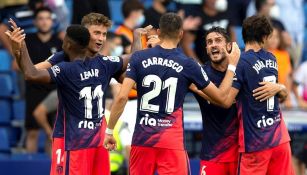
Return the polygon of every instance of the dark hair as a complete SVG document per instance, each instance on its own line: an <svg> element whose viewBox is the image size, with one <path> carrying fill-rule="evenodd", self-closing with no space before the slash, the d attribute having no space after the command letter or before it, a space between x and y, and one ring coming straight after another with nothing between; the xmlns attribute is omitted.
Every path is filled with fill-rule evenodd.
<svg viewBox="0 0 307 175"><path fill-rule="evenodd" d="M66 31L66 36L80 46L80 47L85 48L88 46L90 38L90 34L87 28L84 27L80 25L72 25L68 27Z"/></svg>
<svg viewBox="0 0 307 175"><path fill-rule="evenodd" d="M263 16L255 15L250 17L249 17L244 20L243 23L242 33L244 42L245 44L254 42L261 43L261 44L264 43L264 38L268 37L272 33L273 29L272 25L270 21L267 17Z"/></svg>
<svg viewBox="0 0 307 175"><path fill-rule="evenodd" d="M108 32L107 36L107 40L111 40L117 37L121 38L121 35L118 35L113 32Z"/></svg>
<svg viewBox="0 0 307 175"><path fill-rule="evenodd" d="M215 26L206 31L205 38L207 38L207 36L211 33L216 32L214 33L218 33L224 37L227 43L231 42L231 40L228 33L227 33L226 29L225 29L221 27Z"/></svg>
<svg viewBox="0 0 307 175"><path fill-rule="evenodd" d="M162 37L173 38L177 38L179 33L183 26L183 22L181 18L181 17L174 13L166 13L162 15L159 22L159 27L161 32L160 36Z"/></svg>
<svg viewBox="0 0 307 175"><path fill-rule="evenodd" d="M102 25L108 28L110 28L112 24L111 19L110 21L108 17L107 17L102 14L98 13L90 13L86 15L82 18L81 25L85 27L86 27L90 25Z"/></svg>
<svg viewBox="0 0 307 175"><path fill-rule="evenodd" d="M122 10L121 8L124 19L125 18L127 18L129 16L132 11L140 10L144 10L144 7L142 3L138 0L125 0L122 5Z"/></svg>
<svg viewBox="0 0 307 175"><path fill-rule="evenodd" d="M255 0L255 7L257 11L258 13L262 7L266 4L267 0Z"/></svg>
<svg viewBox="0 0 307 175"><path fill-rule="evenodd" d="M41 7L37 9L34 11L34 17L36 18L40 12L44 12L45 11L50 13L51 14L52 14L52 10L48 7Z"/></svg>

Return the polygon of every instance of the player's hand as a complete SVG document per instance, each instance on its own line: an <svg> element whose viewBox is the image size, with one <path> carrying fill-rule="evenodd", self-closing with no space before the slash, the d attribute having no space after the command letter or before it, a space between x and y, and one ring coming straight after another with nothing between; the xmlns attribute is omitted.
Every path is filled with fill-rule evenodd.
<svg viewBox="0 0 307 175"><path fill-rule="evenodd" d="M281 88L282 88L281 85L275 83L269 82L261 82L259 83L261 86L253 90L253 95L255 98L255 99L260 101L261 102L266 100L274 96L279 92L280 92Z"/></svg>
<svg viewBox="0 0 307 175"><path fill-rule="evenodd" d="M139 28L135 29L133 33L135 37L136 36L147 35L149 32L153 27L152 25L149 25L143 28Z"/></svg>
<svg viewBox="0 0 307 175"><path fill-rule="evenodd" d="M11 28L14 30L12 31L7 30L5 33L9 38L10 39L13 53L15 53L15 52L20 50L22 46L23 41L24 43L25 35L24 30L18 27L15 22L11 19L8 21L11 25Z"/></svg>
<svg viewBox="0 0 307 175"><path fill-rule="evenodd" d="M112 151L116 149L117 148L116 143L116 141L113 135L107 134L105 134L104 145L104 146L108 151Z"/></svg>
<svg viewBox="0 0 307 175"><path fill-rule="evenodd" d="M160 43L161 41L158 36L159 35L150 35L146 38L148 38L147 45L148 48L150 48L154 47Z"/></svg>
<svg viewBox="0 0 307 175"><path fill-rule="evenodd" d="M225 49L227 48L224 48L224 50L228 59L229 59L229 64L231 64L235 66L236 66L238 62L240 57L241 51L239 47L236 42L232 42L232 44L230 52Z"/></svg>

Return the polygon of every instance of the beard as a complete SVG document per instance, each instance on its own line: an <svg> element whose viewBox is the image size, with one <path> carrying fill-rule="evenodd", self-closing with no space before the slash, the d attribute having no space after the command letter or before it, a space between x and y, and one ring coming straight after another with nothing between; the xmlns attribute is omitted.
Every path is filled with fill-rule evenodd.
<svg viewBox="0 0 307 175"><path fill-rule="evenodd" d="M217 64L217 65L222 63L226 58L226 55L223 51L223 53L221 53L221 59L217 60L213 60L210 56L210 61L215 64ZM213 56L213 55L212 54L212 56Z"/></svg>

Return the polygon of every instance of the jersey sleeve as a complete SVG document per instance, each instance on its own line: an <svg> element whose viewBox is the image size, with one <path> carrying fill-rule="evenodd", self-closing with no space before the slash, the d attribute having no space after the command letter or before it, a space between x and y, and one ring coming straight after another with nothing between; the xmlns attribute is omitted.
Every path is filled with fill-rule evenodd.
<svg viewBox="0 0 307 175"><path fill-rule="evenodd" d="M243 70L244 66L242 61L240 59L238 64L235 72L236 72L234 76L233 81L232 87L236 88L236 89L240 90L241 86L242 86L243 78Z"/></svg>
<svg viewBox="0 0 307 175"><path fill-rule="evenodd" d="M122 74L123 70L122 71L123 65L123 59L121 57L115 56L103 56L102 59L107 62L108 66L108 72L110 76L111 74L111 77L116 79L117 78Z"/></svg>
<svg viewBox="0 0 307 175"><path fill-rule="evenodd" d="M65 63L61 63L56 65L55 65L50 68L47 69L51 78L51 81L55 83L59 86L66 84L64 83L68 81L65 75L65 69L66 65Z"/></svg>
<svg viewBox="0 0 307 175"><path fill-rule="evenodd" d="M60 52L56 52L56 53L51 55L47 60L52 66L56 65L57 64L64 61L68 61L66 54L62 51Z"/></svg>
<svg viewBox="0 0 307 175"><path fill-rule="evenodd" d="M188 60L189 63L187 65L189 66L185 67L185 72L186 76L190 79L190 81L196 85L198 89L203 89L209 85L210 81L207 75L207 74L203 68L197 63L191 59L192 60Z"/></svg>
<svg viewBox="0 0 307 175"><path fill-rule="evenodd" d="M131 56L131 57L127 67L126 73L126 77L133 79L135 82L137 78L137 74L136 69L137 64L136 60L138 60L138 56L137 52L135 53Z"/></svg>

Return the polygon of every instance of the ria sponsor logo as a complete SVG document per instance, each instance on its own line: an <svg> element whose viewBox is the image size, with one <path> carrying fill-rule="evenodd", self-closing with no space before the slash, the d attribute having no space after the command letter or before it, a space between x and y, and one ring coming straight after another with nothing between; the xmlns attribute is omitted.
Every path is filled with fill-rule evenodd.
<svg viewBox="0 0 307 175"><path fill-rule="evenodd" d="M264 127L271 126L274 124L274 119L272 118L267 118L264 116L262 116L262 119L258 120L257 123L257 127L260 128Z"/></svg>
<svg viewBox="0 0 307 175"><path fill-rule="evenodd" d="M94 130L92 129L95 129L94 122L92 121L83 120L85 121L80 121L78 125L78 128L90 129Z"/></svg>
<svg viewBox="0 0 307 175"><path fill-rule="evenodd" d="M157 122L156 119L152 118L151 117L150 119L148 114L145 114L145 117L142 117L140 121L141 126L142 125L157 126Z"/></svg>

